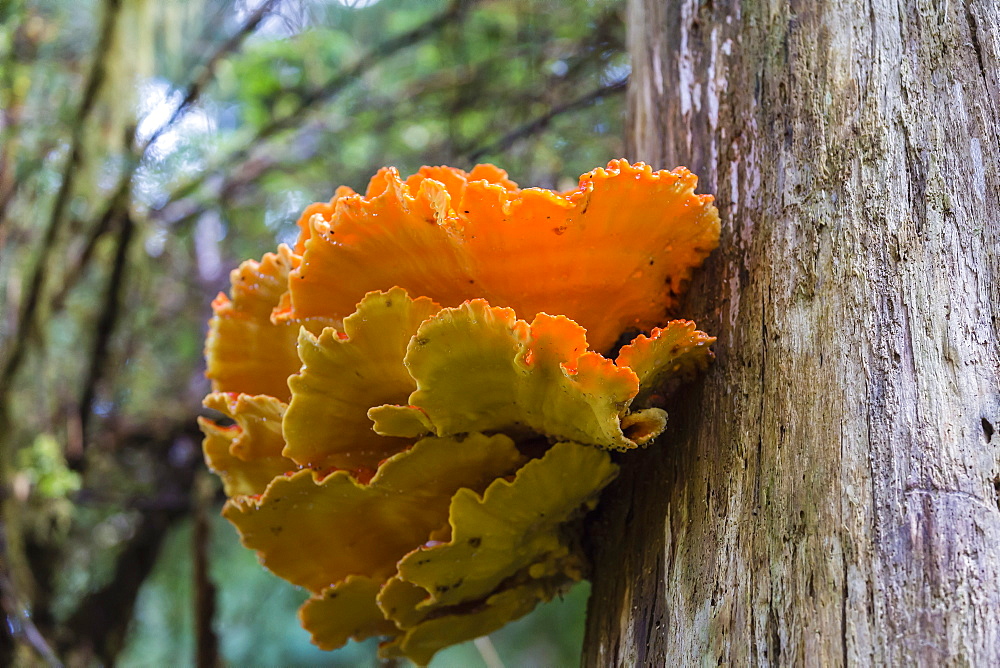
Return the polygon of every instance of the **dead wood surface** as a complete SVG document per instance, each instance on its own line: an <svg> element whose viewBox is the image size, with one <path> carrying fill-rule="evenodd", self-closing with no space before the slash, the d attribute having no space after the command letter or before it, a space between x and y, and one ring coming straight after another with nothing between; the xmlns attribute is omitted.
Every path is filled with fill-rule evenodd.
<svg viewBox="0 0 1000 668"><path fill-rule="evenodd" d="M669 431L647 451L622 457L624 475L607 493L594 527L596 570L584 659L587 666L798 665L1000 665L1000 174L1000 6L993 0L937 2L630 1L630 157L663 169L684 163L701 177L700 191L715 193L723 221L723 242L693 286L683 315L719 337L715 367L674 402Z"/></svg>

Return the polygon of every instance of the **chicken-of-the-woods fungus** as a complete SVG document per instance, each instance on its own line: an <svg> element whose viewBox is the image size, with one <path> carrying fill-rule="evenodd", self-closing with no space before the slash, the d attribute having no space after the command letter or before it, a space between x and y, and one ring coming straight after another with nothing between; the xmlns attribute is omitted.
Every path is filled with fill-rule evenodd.
<svg viewBox="0 0 1000 668"><path fill-rule="evenodd" d="M583 176L575 190L520 189L499 168L481 164L470 171L428 166L404 180L393 167L377 172L364 196L342 186L329 203L313 204L301 216L298 242L233 270L231 295L216 298L206 346L207 371L213 390L204 403L225 419L201 419L207 465L221 477L228 499L223 512L269 570L312 593L299 615L318 647L333 650L352 638L384 637L379 654L425 664L443 647L490 633L586 576L587 563L580 546L581 519L618 471L609 454L646 444L662 432L668 416L657 404L664 390L707 366L714 340L689 321L668 319L691 273L718 244L719 220L710 196L694 194L697 178L683 167L667 172L618 159ZM632 342L613 350L630 333Z"/></svg>

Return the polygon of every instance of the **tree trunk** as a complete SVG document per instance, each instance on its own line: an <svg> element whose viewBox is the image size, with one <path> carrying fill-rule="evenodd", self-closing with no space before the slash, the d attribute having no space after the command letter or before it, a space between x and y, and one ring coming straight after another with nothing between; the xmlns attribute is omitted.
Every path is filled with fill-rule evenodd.
<svg viewBox="0 0 1000 668"><path fill-rule="evenodd" d="M630 157L668 168L683 163L701 176L701 192L715 192L723 223L722 243L696 280L683 313L718 338L715 363L706 376L675 401L667 434L646 451L622 456L624 470L595 519L595 573L584 665L1000 665L1000 183L1000 7L995 0L787 2L780 0L631 0L628 11L632 60Z"/></svg>

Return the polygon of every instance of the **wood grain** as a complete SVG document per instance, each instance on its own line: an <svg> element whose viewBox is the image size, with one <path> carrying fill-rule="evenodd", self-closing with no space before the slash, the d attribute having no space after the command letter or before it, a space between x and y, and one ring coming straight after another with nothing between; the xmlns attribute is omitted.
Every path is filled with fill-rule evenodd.
<svg viewBox="0 0 1000 668"><path fill-rule="evenodd" d="M719 337L715 367L674 401L668 432L646 451L623 456L624 474L607 493L592 528L595 575L583 664L590 666L789 665L1000 665L1000 212L1000 6L994 0L787 2L630 0L628 14L632 60L630 157L664 169L683 163L702 177L700 192L715 192L723 221L723 243L696 280L682 314Z"/></svg>

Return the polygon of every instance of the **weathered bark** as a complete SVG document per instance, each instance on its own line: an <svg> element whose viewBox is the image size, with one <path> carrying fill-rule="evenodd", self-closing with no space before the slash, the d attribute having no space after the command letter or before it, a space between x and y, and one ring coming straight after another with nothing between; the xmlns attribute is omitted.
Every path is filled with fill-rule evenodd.
<svg viewBox="0 0 1000 668"><path fill-rule="evenodd" d="M685 164L701 176L701 191L715 193L723 221L722 244L694 284L684 314L718 336L716 364L672 409L672 426L653 448L623 457L624 475L609 492L595 526L596 571L584 662L588 665L1000 665L1000 286L1000 6L993 0L788 2L633 0L630 5L632 158L663 167Z"/></svg>

